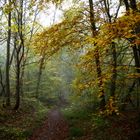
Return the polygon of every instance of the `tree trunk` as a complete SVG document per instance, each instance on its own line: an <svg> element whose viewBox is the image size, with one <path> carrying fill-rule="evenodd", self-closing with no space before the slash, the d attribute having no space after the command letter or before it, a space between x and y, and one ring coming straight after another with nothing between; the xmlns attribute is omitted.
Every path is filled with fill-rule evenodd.
<svg viewBox="0 0 140 140"><path fill-rule="evenodd" d="M135 44L133 45L132 46L133 52L135 63L135 65L137 73L139 73L140 75L140 45ZM130 0L130 6L133 11L134 12L138 12L136 0ZM135 31L133 31L137 34L139 34L140 32L140 24L137 24L135 28ZM137 107L139 107L139 94L137 91ZM132 43L135 41L135 38L130 38L131 41L129 42ZM140 77L138 77L138 85L140 85ZM126 12L127 11L130 9L126 8Z"/></svg>
<svg viewBox="0 0 140 140"><path fill-rule="evenodd" d="M36 98L38 98L40 85L42 73L42 69L44 64L44 58L46 57L43 56L40 61L39 69L37 82L36 91Z"/></svg>
<svg viewBox="0 0 140 140"><path fill-rule="evenodd" d="M20 102L20 69L19 58L19 54L17 54L17 59L16 72L16 103L14 109L15 110L17 110L19 108Z"/></svg>
<svg viewBox="0 0 140 140"><path fill-rule="evenodd" d="M8 14L8 31L7 46L6 61L6 84L4 85L6 85L5 89L6 95L6 106L10 106L10 49L11 35L11 10ZM11 3L11 0L9 0L9 3Z"/></svg>
<svg viewBox="0 0 140 140"><path fill-rule="evenodd" d="M115 95L116 85L117 71L116 69L117 65L117 60L116 51L116 47L114 42L113 41L111 45L112 55L112 59L113 57L112 64L113 68L112 72L111 83L110 94L113 98Z"/></svg>
<svg viewBox="0 0 140 140"><path fill-rule="evenodd" d="M112 65L111 63L112 68L112 72L111 83L110 90L110 94L114 99L115 95L116 86L117 72L116 68L117 66L117 60L116 51L116 47L114 42L111 43L112 58ZM104 0L105 11L107 14L109 24L110 23L112 23L112 20L110 12L110 6L108 5L108 1ZM126 0L124 0L127 6L128 2L127 0ZM116 16L115 18L117 18Z"/></svg>
<svg viewBox="0 0 140 140"><path fill-rule="evenodd" d="M100 49L96 48L95 53L96 70L98 79L99 80L98 84L99 88L100 100L100 109L103 110L105 106L105 95L103 86L102 73L100 61L100 57L99 50ZM93 19L95 19L94 15L93 0L89 0L90 12L90 21L91 25L92 35L93 38L97 36L96 29L95 20ZM96 45L95 43L94 45Z"/></svg>
<svg viewBox="0 0 140 140"><path fill-rule="evenodd" d="M125 7L127 12L128 12L130 7L128 1L128 0L124 0Z"/></svg>
<svg viewBox="0 0 140 140"><path fill-rule="evenodd" d="M1 95L5 95L5 86L3 82L3 77L1 67L0 70L0 84L2 88L0 95L3 96Z"/></svg>
<svg viewBox="0 0 140 140"><path fill-rule="evenodd" d="M20 0L20 9L17 14L18 14L18 32L19 38L21 42L20 43L16 48L16 64L17 62L16 67L16 103L14 109L17 110L19 108L20 104L20 98L21 88L21 84L20 80L22 79L21 74L21 66L24 56L24 43L23 28L23 21L22 23L23 17L23 0Z"/></svg>
<svg viewBox="0 0 140 140"><path fill-rule="evenodd" d="M137 7L136 0L130 0L130 5L132 9L132 10L137 11Z"/></svg>
<svg viewBox="0 0 140 140"><path fill-rule="evenodd" d="M131 47L133 48L133 52L134 56L135 64L137 72L138 73L140 73L140 45L135 44ZM136 0L130 0L130 7L131 7L133 11L137 11L138 10L137 7ZM135 28L135 33L138 34L140 33L140 25L138 24ZM136 39L131 39L131 43L132 42ZM139 82L140 85L140 78L138 78Z"/></svg>

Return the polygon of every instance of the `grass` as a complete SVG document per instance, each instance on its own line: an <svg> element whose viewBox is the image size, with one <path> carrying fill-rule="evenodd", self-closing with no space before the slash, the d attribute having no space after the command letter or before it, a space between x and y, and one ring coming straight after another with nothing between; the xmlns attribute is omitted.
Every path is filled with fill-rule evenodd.
<svg viewBox="0 0 140 140"><path fill-rule="evenodd" d="M70 129L69 140L87 140L85 139L92 140L129 140L129 139L139 140L140 132L140 123L139 115L137 110L133 111L120 112L120 115L118 116L113 115L108 117L102 116L94 112L93 114L91 110L90 110L80 106L72 106L62 110L63 115L64 115L67 120L69 124Z"/></svg>
<svg viewBox="0 0 140 140"><path fill-rule="evenodd" d="M86 109L81 109L70 107L63 109L62 112L67 119L69 120L73 119L76 120L74 119L79 120L77 119L83 120L87 120L89 118L90 114L90 112Z"/></svg>
<svg viewBox="0 0 140 140"><path fill-rule="evenodd" d="M81 128L75 127L71 127L70 130L70 136L73 137L80 137L84 135L84 130Z"/></svg>
<svg viewBox="0 0 140 140"><path fill-rule="evenodd" d="M69 140L77 140L82 137L86 135L88 128L91 122L91 111L86 109L78 109L78 107L73 106L66 108L62 110L62 112L64 116L68 121L70 129L69 127Z"/></svg>
<svg viewBox="0 0 140 140"><path fill-rule="evenodd" d="M33 98L29 98L31 99L23 99L20 109L17 111L9 110L3 109L5 108L0 107L0 139L3 140L25 140L30 136L31 136L33 131L42 124L43 120L46 118L46 114L48 110L42 103Z"/></svg>

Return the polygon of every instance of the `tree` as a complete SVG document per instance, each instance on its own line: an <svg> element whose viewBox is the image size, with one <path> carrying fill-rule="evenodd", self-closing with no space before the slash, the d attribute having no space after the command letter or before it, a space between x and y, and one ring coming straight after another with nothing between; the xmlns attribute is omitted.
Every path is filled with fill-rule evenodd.
<svg viewBox="0 0 140 140"><path fill-rule="evenodd" d="M97 46L95 52L95 57L96 67L97 75L99 82L98 87L99 85L99 93L101 101L100 102L100 109L104 109L105 105L105 93L103 88L102 73L101 67L100 60L99 50ZM97 32L95 20L93 5L93 1L91 0L89 0L90 12L90 20L91 24L92 36L94 38L96 38L97 34ZM96 43L93 45L96 46Z"/></svg>
<svg viewBox="0 0 140 140"><path fill-rule="evenodd" d="M135 42L135 37L133 38L134 37L130 38L129 37L130 43L132 43L133 54L134 56L135 61L135 65L137 73L140 73L140 44L136 44L132 42ZM132 9L134 13L133 14L137 13L138 11L136 0L130 0L130 2L129 4L127 0L124 0L124 2L126 9L127 13L129 14L130 7ZM133 31L136 35L140 33L140 25L138 24L134 25L136 26ZM137 96L137 106L138 108L140 103L139 102L139 96ZM139 84L140 86L140 77L138 77Z"/></svg>
<svg viewBox="0 0 140 140"><path fill-rule="evenodd" d="M6 89L5 93L6 91L6 106L10 106L10 78L9 80L10 76L9 73L10 75L10 50L11 36L11 14L12 6L11 8L12 5L11 0L9 0L6 9L7 7L8 19L8 30L7 45L7 50L6 57L7 55L6 60L6 85L5 83L6 86L5 91Z"/></svg>

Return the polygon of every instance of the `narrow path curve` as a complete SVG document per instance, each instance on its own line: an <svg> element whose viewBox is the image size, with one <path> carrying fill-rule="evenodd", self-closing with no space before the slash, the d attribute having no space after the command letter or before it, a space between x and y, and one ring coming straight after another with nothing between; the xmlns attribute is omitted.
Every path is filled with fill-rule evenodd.
<svg viewBox="0 0 140 140"><path fill-rule="evenodd" d="M40 128L35 131L33 135L29 140L67 140L68 136L68 125L66 121L62 115L59 109L60 108L56 108L51 110L50 111L48 114L48 118Z"/></svg>

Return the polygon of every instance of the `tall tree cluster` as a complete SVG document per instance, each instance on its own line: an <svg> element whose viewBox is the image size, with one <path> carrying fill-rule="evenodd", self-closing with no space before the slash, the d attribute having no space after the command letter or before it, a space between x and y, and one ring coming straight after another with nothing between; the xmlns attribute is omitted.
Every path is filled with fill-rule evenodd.
<svg viewBox="0 0 140 140"><path fill-rule="evenodd" d="M64 13L64 19L61 23L57 24L35 36L35 40L39 40L47 38L46 42L34 44L38 50L42 49L50 55L50 50L56 53L59 50L63 47L68 46L70 51L78 52L78 60L76 65L79 69L77 76L73 82L75 89L75 94L81 95L81 97L86 96L90 93L92 98L99 97L100 107L101 113L109 114L118 113L119 107L123 107L127 104L129 104L133 107L139 107L139 63L140 59L139 52L139 33L140 29L139 22L140 24L139 2L134 0L135 1L130 1L122 0L118 1L102 0L101 1L95 0L90 0L86 1L76 1L71 8ZM120 9L123 9L123 13L120 12Z"/></svg>
<svg viewBox="0 0 140 140"><path fill-rule="evenodd" d="M47 2L59 3L57 2L59 1L44 1L40 0L36 1L32 0L3 0L0 2L1 10L0 8L1 18L1 43L3 48L6 44L6 46L3 51L6 51L5 64L5 74L4 76L2 72L3 70L1 68L1 78L2 94L5 96L3 106L9 108L11 105L11 99L14 95L15 99L15 104L13 108L16 110L19 108L20 102L20 97L22 93L23 95L24 79L26 66L26 62L33 61L28 59L29 57L30 47L29 47L34 33L41 29L41 24L40 26L38 22L37 24L38 15L46 6ZM11 78L12 76L14 80Z"/></svg>
<svg viewBox="0 0 140 140"><path fill-rule="evenodd" d="M40 25L37 22L39 12L45 8L50 1L57 7L60 3L63 8L63 1L57 0L48 1L42 0L10 0L4 1L4 0L0 2L1 9L0 13L1 23L1 29L0 31L2 35L0 38L1 43L4 43L6 52L5 63L5 71L4 75L2 74L3 68L0 72L0 79L2 94L5 94L4 106L9 107L11 102L10 100L13 92L11 87L14 86L14 95L16 99L14 106L15 111L19 108L21 95L24 95L25 79L28 66L27 65L31 63L38 63L38 70L36 82L35 95L38 99L41 89L41 83L43 72L45 73L45 65L52 57L62 52L61 51L66 49L65 53L70 53L75 61L73 64L75 68L75 78L72 83L73 91L73 95L80 95L80 99L89 95L93 98L99 97L98 98L99 107L102 113L109 114L118 113L119 107L129 104L134 107L139 107L139 103L140 97L139 98L140 75L140 23L140 3L135 0L120 0L116 1L110 0L94 0L74 1L69 9L63 11L63 17L60 22L42 30ZM12 81L11 76L14 77L14 85ZM120 9L123 9L123 13L120 13Z"/></svg>

